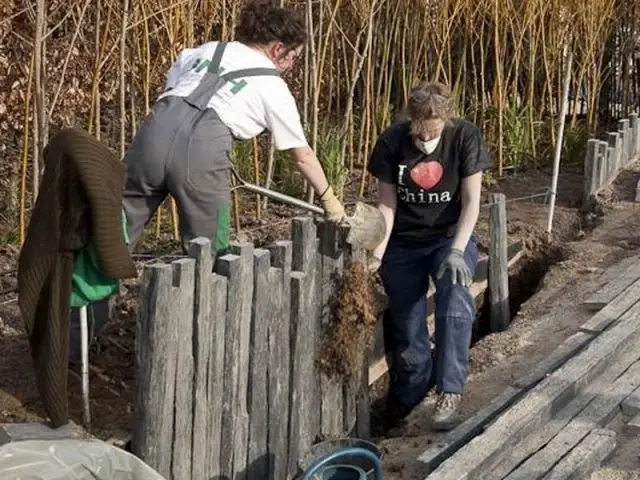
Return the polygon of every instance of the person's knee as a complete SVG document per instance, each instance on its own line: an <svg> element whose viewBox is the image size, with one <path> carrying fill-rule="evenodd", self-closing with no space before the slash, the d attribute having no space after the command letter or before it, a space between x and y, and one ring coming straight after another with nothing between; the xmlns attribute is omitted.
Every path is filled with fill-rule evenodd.
<svg viewBox="0 0 640 480"><path fill-rule="evenodd" d="M436 315L459 319L461 321L472 322L475 317L475 301L468 289L464 286L445 281L438 283L436 288L435 303Z"/></svg>

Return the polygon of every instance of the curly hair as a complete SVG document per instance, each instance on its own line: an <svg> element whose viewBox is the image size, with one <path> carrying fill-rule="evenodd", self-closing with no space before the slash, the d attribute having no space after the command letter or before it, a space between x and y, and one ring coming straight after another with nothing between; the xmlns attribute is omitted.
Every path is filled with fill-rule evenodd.
<svg viewBox="0 0 640 480"><path fill-rule="evenodd" d="M303 17L298 12L288 9L282 8L272 0L249 0L240 13L239 23L235 30L235 39L240 42L252 45L265 45L273 41L280 41L290 49L294 49L305 43L307 39L307 34Z"/></svg>

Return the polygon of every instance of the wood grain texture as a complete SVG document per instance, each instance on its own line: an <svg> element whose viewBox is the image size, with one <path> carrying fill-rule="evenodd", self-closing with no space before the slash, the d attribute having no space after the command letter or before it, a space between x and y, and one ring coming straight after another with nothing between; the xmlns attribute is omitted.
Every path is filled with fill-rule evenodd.
<svg viewBox="0 0 640 480"><path fill-rule="evenodd" d="M269 353L268 331L269 321L269 296L271 295L269 278L270 260L270 251L257 248L254 252L254 281L251 332L248 397L249 413L249 429L248 470L247 478L251 480L263 480L268 478L269 472L268 431L268 364L267 360Z"/></svg>
<svg viewBox="0 0 640 480"><path fill-rule="evenodd" d="M205 238L197 238L188 243L188 255L195 260L195 283L194 287L193 328L194 387L193 392L193 440L191 478L195 480L209 480L208 463L208 450L211 446L209 439L209 414L211 408L208 387L208 377L212 338L211 311L211 279L212 269L211 242Z"/></svg>
<svg viewBox="0 0 640 480"><path fill-rule="evenodd" d="M490 326L491 332L500 332L506 330L510 323L509 289L507 244L507 231L506 198L504 194L494 193L490 197L491 206L490 211L490 245L489 262Z"/></svg>
<svg viewBox="0 0 640 480"><path fill-rule="evenodd" d="M165 477L170 477L173 445L174 403L177 347L179 343L179 336L176 323L172 321L171 293L172 289L173 271L172 266L165 264L153 264L145 267L142 280L140 295L141 301L136 331L136 379L134 387L135 410L132 434L132 452Z"/></svg>
<svg viewBox="0 0 640 480"><path fill-rule="evenodd" d="M172 321L178 330L177 359L175 378L175 408L172 470L173 478L191 478L193 427L193 400L194 378L193 339L195 276L195 261L192 257L173 261L174 286L171 297L172 307Z"/></svg>
<svg viewBox="0 0 640 480"><path fill-rule="evenodd" d="M290 241L280 241L270 248L272 264L269 274L269 279L271 287L269 328L268 335L269 349L268 366L269 374L268 385L269 405L268 420L269 430L268 439L270 479L287 478L289 463L289 437L290 385L290 340L292 244Z"/></svg>
<svg viewBox="0 0 640 480"><path fill-rule="evenodd" d="M227 318L227 278L218 274L212 274L209 279L210 283L211 297L211 338L207 376L208 396L208 434L209 440L207 445L208 461L208 479L221 477L221 455L223 443L228 442L227 436L223 438L223 413L224 407L223 403L226 397L224 388L225 384L225 342Z"/></svg>

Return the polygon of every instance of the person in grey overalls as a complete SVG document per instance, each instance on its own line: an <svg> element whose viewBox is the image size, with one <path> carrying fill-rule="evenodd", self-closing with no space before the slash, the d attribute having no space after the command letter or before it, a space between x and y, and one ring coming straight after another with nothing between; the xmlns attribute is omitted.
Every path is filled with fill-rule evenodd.
<svg viewBox="0 0 640 480"><path fill-rule="evenodd" d="M290 68L294 60L300 53L307 37L304 19L294 11L282 8L268 0L255 0L244 6L233 42L208 42L197 48L182 50L169 72L165 90L141 126L125 155L126 179L123 202L127 220L127 232L132 250L157 209L169 194L176 200L183 250L194 237L211 238L214 255L220 255L228 249L230 224L230 155L234 138L248 141L266 129L272 134L276 149L288 152L303 175L315 191L328 221L339 222L345 217L344 209L334 193L316 156L307 143L295 101L280 73ZM88 306L88 317L92 337L101 329L109 316L113 299ZM79 358L79 328L77 314L71 314L71 358Z"/></svg>
<svg viewBox="0 0 640 480"><path fill-rule="evenodd" d="M264 128L271 130L278 150L288 150L319 197L329 220L340 221L344 216L343 207L333 193L318 160L307 144L293 98L279 76L280 72L289 68L306 40L304 20L294 12L261 0L248 5L242 12L235 42L210 42L197 49L187 49L174 65L176 80L168 79L168 87L140 128L125 157L127 177L124 198L128 233L132 246L169 192L176 201L183 247L194 237L203 236L212 239L215 252L226 250L229 234L229 155L232 149L234 120L237 134L246 141ZM254 130L244 129L241 113L246 111ZM230 66L256 65L230 71ZM216 104L216 96L224 90ZM253 87L254 93L246 91Z"/></svg>

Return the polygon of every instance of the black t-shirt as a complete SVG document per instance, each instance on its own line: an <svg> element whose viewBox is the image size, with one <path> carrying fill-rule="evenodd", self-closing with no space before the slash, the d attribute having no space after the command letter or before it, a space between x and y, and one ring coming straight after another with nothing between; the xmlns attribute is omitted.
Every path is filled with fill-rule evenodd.
<svg viewBox="0 0 640 480"><path fill-rule="evenodd" d="M460 187L462 178L469 176L485 169L490 165L489 155L485 147L480 130L473 124L463 119L453 119L445 126L438 146L431 154L426 155L415 146L411 135L409 122L393 124L379 136L370 158L368 169L370 173L381 181L395 185L397 193L397 206L392 237L400 237L408 239L422 239L441 234L453 235L461 212Z"/></svg>

